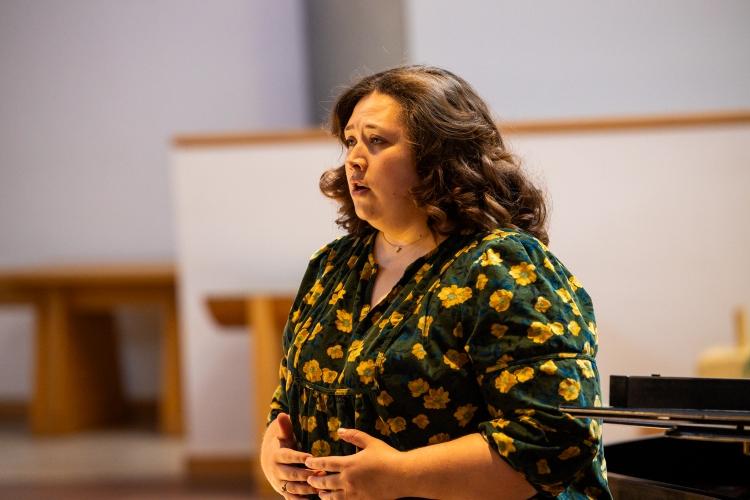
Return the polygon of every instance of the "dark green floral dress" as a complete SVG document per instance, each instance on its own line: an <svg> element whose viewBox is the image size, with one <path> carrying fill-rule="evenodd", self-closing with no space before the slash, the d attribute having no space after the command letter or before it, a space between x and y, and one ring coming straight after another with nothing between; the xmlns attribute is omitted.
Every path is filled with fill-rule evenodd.
<svg viewBox="0 0 750 500"><path fill-rule="evenodd" d="M378 267L373 257L374 233L364 237L345 236L325 246L312 256L282 338L285 356L280 367L280 384L272 401L269 422L281 411L290 413L299 449L317 456L352 454L357 450L337 437L337 427L357 428L379 438L400 450L408 450L479 432L512 467L521 472L542 495L557 495L561 498L609 498L599 420L575 418L557 409L562 404L601 406L598 374L595 362L597 335L591 299L576 278L536 239L518 230L500 230L469 236L452 235L431 252L412 263L387 297L371 309L370 298Z"/></svg>

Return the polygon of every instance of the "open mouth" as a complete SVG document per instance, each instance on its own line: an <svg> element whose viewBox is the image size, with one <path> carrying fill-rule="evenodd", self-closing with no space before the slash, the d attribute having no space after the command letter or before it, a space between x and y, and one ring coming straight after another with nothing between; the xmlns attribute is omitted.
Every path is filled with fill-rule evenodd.
<svg viewBox="0 0 750 500"><path fill-rule="evenodd" d="M363 194L369 191L368 187L362 184L354 182L352 186L352 191L351 189L352 194Z"/></svg>

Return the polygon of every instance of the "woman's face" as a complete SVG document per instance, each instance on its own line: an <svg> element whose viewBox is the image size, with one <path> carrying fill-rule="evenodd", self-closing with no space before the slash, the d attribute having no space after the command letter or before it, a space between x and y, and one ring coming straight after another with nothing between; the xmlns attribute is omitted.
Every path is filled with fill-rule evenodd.
<svg viewBox="0 0 750 500"><path fill-rule="evenodd" d="M407 136L407 132L402 120L402 110L398 102L389 96L375 92L362 98L356 105L345 127L344 138L347 151L345 165L347 180L357 216L379 230L399 230L425 217L413 201L410 190L418 181L413 150Z"/></svg>

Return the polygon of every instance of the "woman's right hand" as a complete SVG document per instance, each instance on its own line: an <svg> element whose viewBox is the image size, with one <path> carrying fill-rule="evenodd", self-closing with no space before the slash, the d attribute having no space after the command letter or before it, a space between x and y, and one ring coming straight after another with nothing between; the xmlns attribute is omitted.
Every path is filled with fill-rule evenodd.
<svg viewBox="0 0 750 500"><path fill-rule="evenodd" d="M277 417L268 427L264 436L261 453L261 463L265 476L275 490L287 500L303 500L308 495L319 493L305 481L316 472L304 467L304 460L313 455L297 451L290 416L285 413L279 413Z"/></svg>

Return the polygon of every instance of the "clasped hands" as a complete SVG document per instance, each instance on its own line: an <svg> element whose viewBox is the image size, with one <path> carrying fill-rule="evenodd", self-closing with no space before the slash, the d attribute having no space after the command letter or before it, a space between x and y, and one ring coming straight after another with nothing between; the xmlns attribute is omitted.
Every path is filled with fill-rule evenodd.
<svg viewBox="0 0 750 500"><path fill-rule="evenodd" d="M290 419L287 414L281 413L277 418L280 433L278 437L280 448L276 451L275 462L277 464L275 478L279 482L277 490L288 500L305 500L306 495L318 494L322 500L365 499L390 499L403 496L396 491L398 484L406 479L403 475L403 454L383 441L358 430L350 429L338 429L339 438L361 449L355 455L343 456L314 457L310 454L297 451L292 448L294 442ZM299 467L300 463L307 468Z"/></svg>

